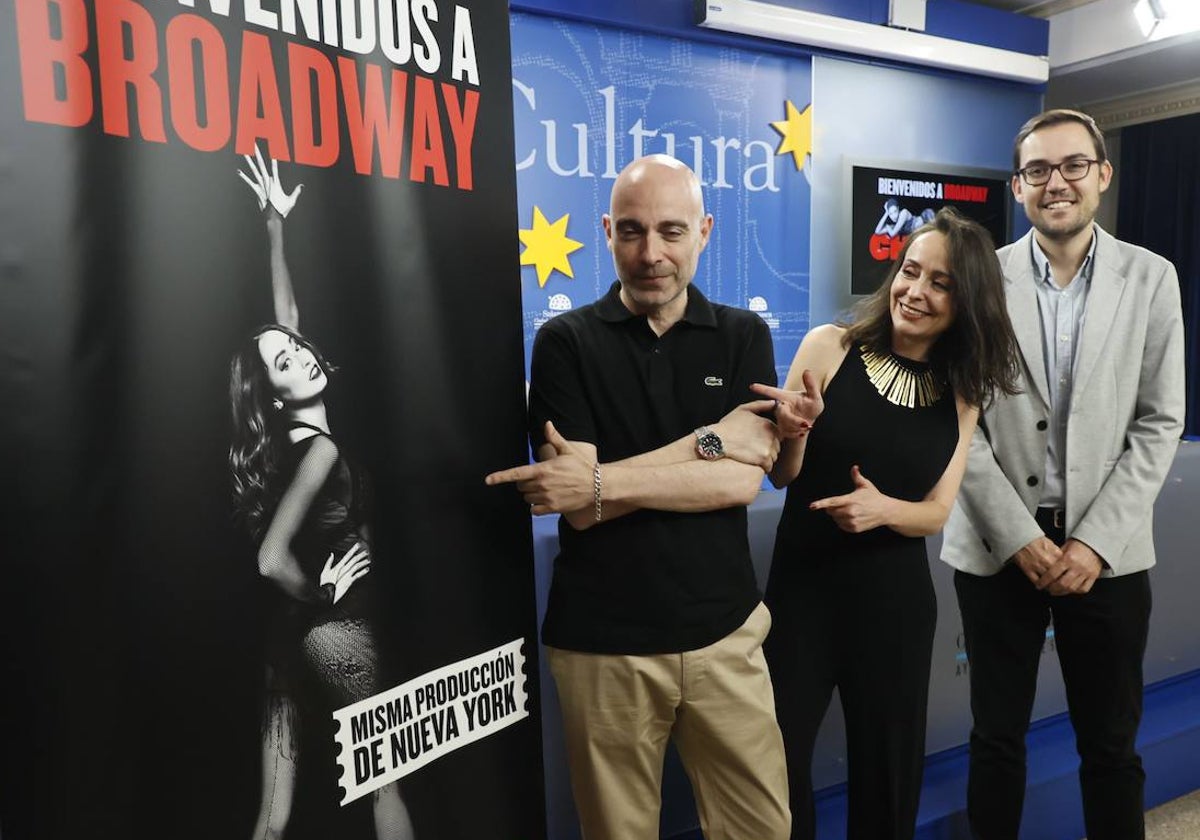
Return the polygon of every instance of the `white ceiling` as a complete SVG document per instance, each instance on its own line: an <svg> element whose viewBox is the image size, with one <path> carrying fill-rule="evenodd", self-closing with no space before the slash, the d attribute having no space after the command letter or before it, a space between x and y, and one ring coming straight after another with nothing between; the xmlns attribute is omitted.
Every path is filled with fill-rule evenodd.
<svg viewBox="0 0 1200 840"><path fill-rule="evenodd" d="M986 6L1012 12L1024 13L1034 6L1040 5L1043 0L973 0L975 5Z"/></svg>
<svg viewBox="0 0 1200 840"><path fill-rule="evenodd" d="M980 5L1017 13L1028 14L1040 17L1045 17L1072 7L1076 7L1088 4L1096 0L966 0L975 5Z"/></svg>
<svg viewBox="0 0 1200 840"><path fill-rule="evenodd" d="M1053 45L1065 31L1055 27L1068 27L1067 33L1107 34L1114 24L1109 16L1115 8L1115 0L1106 0L1099 6L1088 8L1100 0L967 0L973 4L1049 19L1051 24L1051 76L1046 93L1047 106L1080 106L1091 112L1100 120L1117 124L1167 116L1200 109L1200 35L1175 37L1157 43L1122 49L1084 61L1064 66Z"/></svg>

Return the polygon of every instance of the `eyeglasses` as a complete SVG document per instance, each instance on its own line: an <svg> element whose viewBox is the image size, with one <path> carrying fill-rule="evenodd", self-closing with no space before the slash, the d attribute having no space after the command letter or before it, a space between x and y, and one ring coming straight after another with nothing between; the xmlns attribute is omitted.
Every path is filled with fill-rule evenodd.
<svg viewBox="0 0 1200 840"><path fill-rule="evenodd" d="M1016 171L1028 186L1040 186L1046 184L1050 179L1053 172L1057 170L1065 181L1071 182L1081 180L1088 175L1092 166L1101 162L1094 159L1075 158L1056 164L1037 163L1022 168Z"/></svg>

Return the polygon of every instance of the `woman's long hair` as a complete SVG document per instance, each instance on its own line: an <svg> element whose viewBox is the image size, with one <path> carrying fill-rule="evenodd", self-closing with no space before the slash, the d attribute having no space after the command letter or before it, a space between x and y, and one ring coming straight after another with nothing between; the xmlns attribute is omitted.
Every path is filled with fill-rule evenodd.
<svg viewBox="0 0 1200 840"><path fill-rule="evenodd" d="M931 362L944 371L955 393L971 405L983 407L998 392L1011 395L1019 392L1018 382L1020 358L1015 336L1005 305L1004 278L990 233L949 206L938 211L933 220L917 229L906 241L885 280L877 291L856 306L843 338L844 345L862 344L879 353L890 353L892 345L891 286L912 244L922 235L935 231L946 237L949 268L955 283L953 293L955 316L951 327L937 339L931 350Z"/></svg>
<svg viewBox="0 0 1200 840"><path fill-rule="evenodd" d="M232 441L229 452L235 513L245 524L255 542L260 542L281 493L275 482L280 456L286 444L286 428L283 411L273 405L278 396L271 384L257 343L264 333L275 330L291 336L297 343L309 349L328 376L337 370L329 365L315 346L293 329L277 324L267 324L254 331L235 353L230 364L230 397L232 428Z"/></svg>

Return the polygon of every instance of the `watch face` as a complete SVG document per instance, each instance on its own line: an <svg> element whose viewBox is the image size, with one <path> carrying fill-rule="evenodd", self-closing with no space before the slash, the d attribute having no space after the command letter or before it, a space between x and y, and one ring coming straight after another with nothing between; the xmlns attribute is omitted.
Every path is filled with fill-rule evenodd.
<svg viewBox="0 0 1200 840"><path fill-rule="evenodd" d="M719 436L711 432L702 435L698 438L697 447L700 454L706 459L713 460L720 458L724 455L723 446L722 442Z"/></svg>

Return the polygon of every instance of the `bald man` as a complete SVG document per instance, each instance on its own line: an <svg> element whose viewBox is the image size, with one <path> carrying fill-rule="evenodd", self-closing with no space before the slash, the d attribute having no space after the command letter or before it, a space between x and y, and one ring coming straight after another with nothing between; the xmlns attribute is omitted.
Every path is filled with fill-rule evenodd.
<svg viewBox="0 0 1200 840"><path fill-rule="evenodd" d="M617 177L603 227L618 279L601 300L550 320L537 335L533 352L530 397L531 434L539 463L491 474L488 483L516 482L535 514L560 513L560 545L542 634L561 703L574 796L586 840L657 840L662 769L666 743L673 738L692 783L702 828L707 840L772 840L790 835L786 769L769 676L761 647L771 621L757 589L747 539L746 506L755 496L779 449L774 424L755 413L771 410L771 401L748 402L750 383L776 381L771 340L764 322L752 313L709 302L691 283L713 227L695 173L673 158L655 155L634 161Z"/></svg>

